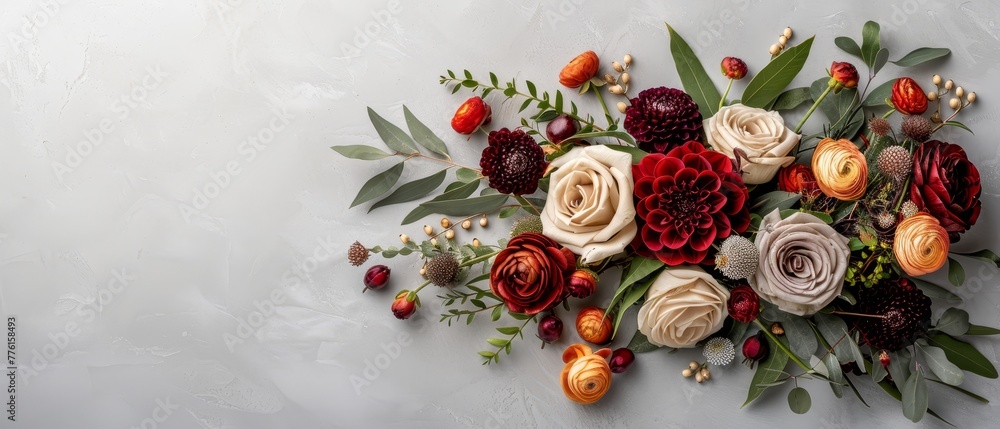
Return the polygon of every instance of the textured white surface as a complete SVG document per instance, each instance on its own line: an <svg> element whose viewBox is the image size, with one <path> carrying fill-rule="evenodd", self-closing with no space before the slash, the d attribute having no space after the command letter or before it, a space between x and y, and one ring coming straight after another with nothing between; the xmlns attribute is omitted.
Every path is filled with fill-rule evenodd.
<svg viewBox="0 0 1000 429"><path fill-rule="evenodd" d="M758 0L596 2L589 0L478 2L353 2L322 0L6 0L0 12L0 130L0 312L18 317L20 362L18 421L1 427L161 428L466 427L908 427L897 403L869 383L859 383L872 409L850 396L837 400L821 382L806 382L815 403L809 415L789 413L783 387L741 410L751 372L739 365L714 370L712 381L701 387L677 375L695 351L644 354L601 403L587 407L571 404L559 390L560 351L576 334L542 351L532 339L516 345L514 354L497 365L483 368L476 354L493 328L485 323L447 327L438 323L432 298L410 322L396 321L389 312L390 292L360 294L362 271L346 264L346 247L353 240L391 245L401 231L419 237L419 227L397 228L401 209L347 210L363 180L390 164L348 161L328 149L332 144L380 144L364 110L367 105L400 124L403 103L448 141L460 162L476 163L483 137L466 141L450 132L447 120L466 94L453 96L436 82L447 67L531 80L553 90L560 67L581 50L594 49L605 59L634 54L634 87L678 86L663 22L668 21L688 39L712 72L716 59L737 54L758 70L781 27L791 25L799 42L814 32L819 37L797 87L822 76L831 61L849 59L832 45L835 35L858 37L865 19L878 20L894 59L918 46L949 46L954 52L945 65L909 70L922 84L936 71L979 93L978 105L961 119L976 130L975 137L950 129L945 136L959 140L983 171L984 215L958 249L1000 248L997 217L1000 191L999 99L1000 7L990 1L851 1L798 3ZM931 407L960 427L984 427L1000 418L1000 385L970 374L965 387L994 401L981 405L933 385ZM1000 326L997 270L967 264L969 281L962 293L975 324ZM417 261L392 259L394 289L414 286ZM496 126L514 126L516 103L494 109ZM996 364L1000 340L983 338L974 342ZM427 175L432 167L414 163L403 177ZM613 282L604 282L602 294L584 303L605 303ZM497 221L481 236L504 233ZM890 63L881 80L901 72ZM928 416L921 426L942 426Z"/></svg>

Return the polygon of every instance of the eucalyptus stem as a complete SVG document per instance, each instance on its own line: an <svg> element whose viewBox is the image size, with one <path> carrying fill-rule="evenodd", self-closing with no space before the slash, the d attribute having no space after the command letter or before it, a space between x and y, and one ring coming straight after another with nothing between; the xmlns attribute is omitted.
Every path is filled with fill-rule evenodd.
<svg viewBox="0 0 1000 429"><path fill-rule="evenodd" d="M828 86L824 91L817 99L797 125L793 132L799 134L802 128L810 116L812 115L819 105L832 90L834 86Z"/></svg>
<svg viewBox="0 0 1000 429"><path fill-rule="evenodd" d="M730 91L734 81L734 79L729 79L726 89L720 100L718 108L720 111L725 104L728 94Z"/></svg>
<svg viewBox="0 0 1000 429"><path fill-rule="evenodd" d="M606 131L597 125L592 121L589 121L577 115L570 112L559 112L559 113L568 115L570 117L580 122L589 124L595 129L599 131ZM544 100L532 95L515 90L513 94L538 102L547 102ZM486 85L476 82L475 88L487 88L496 91L504 92L507 88L502 88L498 86ZM462 80L460 79L449 78L442 81L442 83L447 82L451 82L457 85L462 85Z"/></svg>
<svg viewBox="0 0 1000 429"><path fill-rule="evenodd" d="M497 255L501 251L499 250L494 252L467 260L459 264L459 268L471 266L479 263L487 261L491 258Z"/></svg>
<svg viewBox="0 0 1000 429"><path fill-rule="evenodd" d="M479 172L482 170L463 165L455 162L449 159L444 159L432 157L419 153L413 153L409 154L397 151L393 155L400 156L404 156L407 158L403 161L415 158L421 158L449 165L453 167L463 168Z"/></svg>
<svg viewBox="0 0 1000 429"><path fill-rule="evenodd" d="M812 372L814 369L805 363L781 342L779 340L768 328L763 325L759 318L754 320L754 323L785 353L789 358L806 371Z"/></svg>
<svg viewBox="0 0 1000 429"><path fill-rule="evenodd" d="M514 197L522 206L526 206L530 207L536 216L540 216L541 214L540 210L529 200L519 195L515 195Z"/></svg>

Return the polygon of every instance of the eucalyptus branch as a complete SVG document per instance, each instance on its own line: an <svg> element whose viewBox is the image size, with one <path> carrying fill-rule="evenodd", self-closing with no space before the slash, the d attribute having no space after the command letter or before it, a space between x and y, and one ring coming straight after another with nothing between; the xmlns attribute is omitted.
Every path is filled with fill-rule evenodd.
<svg viewBox="0 0 1000 429"><path fill-rule="evenodd" d="M806 371L813 371L813 368L804 362L781 342L768 328L763 325L759 317L753 321L770 339L774 343L793 361L800 367Z"/></svg>

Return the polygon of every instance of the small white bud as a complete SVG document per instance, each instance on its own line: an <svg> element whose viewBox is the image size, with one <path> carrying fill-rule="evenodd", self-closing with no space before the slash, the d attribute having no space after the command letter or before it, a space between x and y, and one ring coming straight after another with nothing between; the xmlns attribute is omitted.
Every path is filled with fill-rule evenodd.
<svg viewBox="0 0 1000 429"><path fill-rule="evenodd" d="M781 51L781 46L777 44L772 44L769 50L769 51L772 56L778 55Z"/></svg>
<svg viewBox="0 0 1000 429"><path fill-rule="evenodd" d="M791 27L786 27L783 32L782 34L786 39L790 39L791 38L793 33Z"/></svg>
<svg viewBox="0 0 1000 429"><path fill-rule="evenodd" d="M963 87L960 86L955 89L955 95L960 98L965 96L965 91Z"/></svg>
<svg viewBox="0 0 1000 429"><path fill-rule="evenodd" d="M609 91L613 94L619 95L624 93L624 88L620 85L614 85L609 88Z"/></svg>
<svg viewBox="0 0 1000 429"><path fill-rule="evenodd" d="M623 84L629 84L630 80L630 76L627 72L622 74L620 79Z"/></svg>
<svg viewBox="0 0 1000 429"><path fill-rule="evenodd" d="M615 71L620 73L624 71L622 64L616 61L612 62L612 67Z"/></svg>
<svg viewBox="0 0 1000 429"><path fill-rule="evenodd" d="M956 97L949 100L949 106L953 109L957 109L962 106L960 105L962 104L960 99Z"/></svg>
<svg viewBox="0 0 1000 429"><path fill-rule="evenodd" d="M941 85L942 79L940 75L936 74L935 73L932 77L932 82L936 85Z"/></svg>
<svg viewBox="0 0 1000 429"><path fill-rule="evenodd" d="M783 36L779 36L778 41L778 42L781 46L785 46L787 44L788 38L782 35Z"/></svg>
<svg viewBox="0 0 1000 429"><path fill-rule="evenodd" d="M950 90L954 87L954 83L953 80L949 80L945 82L944 87L945 89Z"/></svg>
<svg viewBox="0 0 1000 429"><path fill-rule="evenodd" d="M970 92L967 97L968 102L971 103L975 101L977 97L975 92Z"/></svg>
<svg viewBox="0 0 1000 429"><path fill-rule="evenodd" d="M622 113L625 113L627 108L627 106L625 102L618 102L617 105L618 110Z"/></svg>
<svg viewBox="0 0 1000 429"><path fill-rule="evenodd" d="M624 61L626 68L628 65L629 67L632 62L633 58L630 54L626 54L624 57Z"/></svg>

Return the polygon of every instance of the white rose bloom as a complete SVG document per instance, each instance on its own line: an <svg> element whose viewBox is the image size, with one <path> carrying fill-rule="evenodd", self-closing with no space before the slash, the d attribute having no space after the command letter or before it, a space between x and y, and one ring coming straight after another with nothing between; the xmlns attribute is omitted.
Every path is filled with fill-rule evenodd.
<svg viewBox="0 0 1000 429"><path fill-rule="evenodd" d="M638 314L638 328L652 344L677 348L690 348L720 330L728 314L727 305L730 293L711 276L699 267L682 265L664 270L654 281L646 293L646 299Z"/></svg>
<svg viewBox="0 0 1000 429"><path fill-rule="evenodd" d="M623 251L637 233L633 200L632 156L600 145L576 148L551 164L558 169L550 175L550 184L545 206L540 216L543 228L543 234L581 256L584 264L594 263Z"/></svg>
<svg viewBox="0 0 1000 429"><path fill-rule="evenodd" d="M794 156L788 156L789 152L796 146L801 136L785 126L783 118L777 112L736 104L724 107L712 117L704 121L704 127L709 145L716 150L725 154L731 158L736 158L735 149L741 149L750 160L743 163L743 178L746 184L761 184L772 180L780 168L794 163Z"/></svg>

